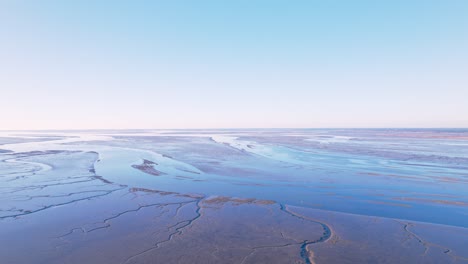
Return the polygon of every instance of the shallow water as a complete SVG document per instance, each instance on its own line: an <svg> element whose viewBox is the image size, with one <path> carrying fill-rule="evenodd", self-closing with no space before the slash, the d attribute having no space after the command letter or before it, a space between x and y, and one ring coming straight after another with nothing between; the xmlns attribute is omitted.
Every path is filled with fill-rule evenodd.
<svg viewBox="0 0 468 264"><path fill-rule="evenodd" d="M9 139L0 144L0 149L10 151L2 155L3 163L0 168L2 184L1 221L10 221L19 217L34 220L34 214L122 192L122 198L107 210L119 211L120 205L128 203L126 195L145 190L156 190L160 193L194 195L201 197L237 197L241 199L270 200L278 204L319 210L323 212L349 213L366 217L381 217L457 227L468 228L468 130L344 130L237 130L115 131L3 132L0 138ZM99 211L102 206L94 204L85 210ZM40 216L48 222L63 216ZM303 241L302 247L307 248L309 244ZM141 166L146 159L150 165Z"/></svg>

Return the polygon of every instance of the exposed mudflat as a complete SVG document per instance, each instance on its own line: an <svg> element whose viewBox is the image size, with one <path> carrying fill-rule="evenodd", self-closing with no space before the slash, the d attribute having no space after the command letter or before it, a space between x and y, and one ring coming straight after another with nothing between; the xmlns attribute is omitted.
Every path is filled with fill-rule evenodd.
<svg viewBox="0 0 468 264"><path fill-rule="evenodd" d="M148 174L150 174L156 176L161 176L159 175L165 174L154 167L158 165L158 164L154 162L144 159L142 160L144 161L140 164L136 164L132 165L132 167Z"/></svg>
<svg viewBox="0 0 468 264"><path fill-rule="evenodd" d="M468 131L456 130L259 130L234 131L141 131L104 133L97 131L52 133L37 136L32 132L2 133L0 143L4 152L0 152L0 263L12 264L33 263L351 263L468 263Z"/></svg>

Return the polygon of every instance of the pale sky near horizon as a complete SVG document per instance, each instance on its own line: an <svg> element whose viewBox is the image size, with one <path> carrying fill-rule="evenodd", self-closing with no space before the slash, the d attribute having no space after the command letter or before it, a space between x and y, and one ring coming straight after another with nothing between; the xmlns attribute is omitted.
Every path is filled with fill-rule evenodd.
<svg viewBox="0 0 468 264"><path fill-rule="evenodd" d="M198 1L167 0L163 1L18 1L0 2L0 130L15 129L186 128L328 127L468 127L468 1L456 0L332 1L278 1L274 0Z"/></svg>

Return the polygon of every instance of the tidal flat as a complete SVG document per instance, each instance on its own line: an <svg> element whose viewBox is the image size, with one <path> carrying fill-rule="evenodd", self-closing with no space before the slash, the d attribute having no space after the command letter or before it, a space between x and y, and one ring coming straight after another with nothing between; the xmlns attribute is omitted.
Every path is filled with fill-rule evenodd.
<svg viewBox="0 0 468 264"><path fill-rule="evenodd" d="M0 264L47 263L288 263L468 263L468 130L460 129L222 129L216 130L130 130L66 131L0 131Z"/></svg>

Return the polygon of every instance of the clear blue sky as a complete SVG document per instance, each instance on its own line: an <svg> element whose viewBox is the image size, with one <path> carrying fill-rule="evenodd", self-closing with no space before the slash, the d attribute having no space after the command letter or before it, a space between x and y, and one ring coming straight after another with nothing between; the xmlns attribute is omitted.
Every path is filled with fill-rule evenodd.
<svg viewBox="0 0 468 264"><path fill-rule="evenodd" d="M276 1L272 0L190 1L169 0L165 1L18 1L0 2L0 129L148 128L285 127L468 127L468 1L443 0L341 1Z"/></svg>

